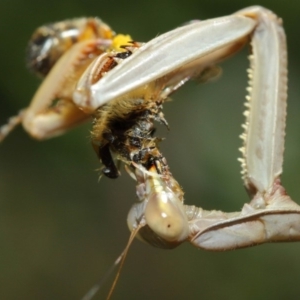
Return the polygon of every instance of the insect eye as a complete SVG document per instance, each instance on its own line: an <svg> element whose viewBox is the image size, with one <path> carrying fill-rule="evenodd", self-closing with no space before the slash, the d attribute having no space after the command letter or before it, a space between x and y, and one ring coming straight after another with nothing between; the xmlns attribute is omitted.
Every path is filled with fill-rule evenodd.
<svg viewBox="0 0 300 300"><path fill-rule="evenodd" d="M132 53L128 51L124 52L121 52L116 54L116 57L121 59L125 59L129 57Z"/></svg>
<svg viewBox="0 0 300 300"><path fill-rule="evenodd" d="M167 241L171 242L176 241L181 241L185 240L188 236L189 229L187 220L186 216L182 210L181 203L174 194L162 191L158 193L154 193L149 197L149 201L146 208L145 212L145 216L148 226L159 236Z"/></svg>

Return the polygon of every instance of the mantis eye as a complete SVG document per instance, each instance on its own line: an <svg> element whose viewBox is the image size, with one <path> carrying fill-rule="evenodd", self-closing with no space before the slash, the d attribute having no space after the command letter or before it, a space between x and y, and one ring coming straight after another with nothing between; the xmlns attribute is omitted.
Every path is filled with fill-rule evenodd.
<svg viewBox="0 0 300 300"><path fill-rule="evenodd" d="M145 214L145 218L148 225L156 234L167 241L172 242L179 242L184 240L188 237L189 231L188 223L187 218L183 210L183 206L180 200L171 192L162 191L158 193L154 193L149 197L149 201L146 207Z"/></svg>

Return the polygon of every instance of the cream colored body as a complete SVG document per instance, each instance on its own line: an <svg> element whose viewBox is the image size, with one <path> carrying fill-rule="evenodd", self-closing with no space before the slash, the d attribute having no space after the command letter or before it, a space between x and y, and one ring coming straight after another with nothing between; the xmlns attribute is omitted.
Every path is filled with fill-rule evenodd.
<svg viewBox="0 0 300 300"><path fill-rule="evenodd" d="M188 80L204 76L203 72L214 68L215 64L234 54L250 40L253 53L250 57L249 86L246 106L244 132L241 136L244 142L241 161L244 184L252 198L249 204L245 204L241 212L229 213L218 211L205 211L201 208L183 205L183 197L178 194L178 184L172 177L162 176L137 167L135 173L139 203L135 204L129 214L128 221L130 229L133 230L141 225L148 226L155 239L154 245L164 247L172 247L186 240L198 247L213 250L229 250L272 241L300 241L300 206L291 200L280 183L283 159L287 92L287 59L285 35L280 19L267 9L260 7L251 7L228 16L205 21L197 21L178 28L159 36L137 49L132 49L133 53L128 59L116 61L120 64L95 82L93 75L98 66L106 62L107 52L88 64L84 72L76 70L83 75L72 77L75 71L71 68L87 50L93 51L97 41L82 42L67 52L57 63L39 89L29 107L18 117L12 118L10 124L0 130L0 138L6 136L18 121L22 121L24 128L34 137L40 139L48 138L62 133L89 117L97 108L112 100L125 101L130 97L151 97L158 100L163 100ZM49 108L53 99L58 96L65 100L61 111Z"/></svg>

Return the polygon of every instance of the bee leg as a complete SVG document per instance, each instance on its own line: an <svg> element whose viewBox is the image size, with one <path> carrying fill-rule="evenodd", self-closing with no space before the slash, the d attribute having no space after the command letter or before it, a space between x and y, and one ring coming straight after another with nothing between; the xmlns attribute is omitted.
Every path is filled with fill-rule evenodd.
<svg viewBox="0 0 300 300"><path fill-rule="evenodd" d="M156 120L162 124L169 130L170 130L169 124L168 123L164 116L163 112L160 111L157 115L155 119Z"/></svg>

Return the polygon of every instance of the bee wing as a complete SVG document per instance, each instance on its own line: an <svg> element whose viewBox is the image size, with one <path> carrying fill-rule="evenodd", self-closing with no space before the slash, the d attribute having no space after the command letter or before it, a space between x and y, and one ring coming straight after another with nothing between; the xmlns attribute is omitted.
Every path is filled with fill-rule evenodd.
<svg viewBox="0 0 300 300"><path fill-rule="evenodd" d="M202 70L224 59L240 49L245 43L249 34L254 29L256 22L250 18L233 15L214 19L206 21L195 21L191 23L175 29L157 37L145 44L138 49L128 58L123 61L100 80L91 86L91 97L89 101L79 100L77 104L82 107L90 110L95 109L108 102L146 84L165 76L166 80L165 85L172 84L184 78L190 78L199 75L199 70Z"/></svg>

